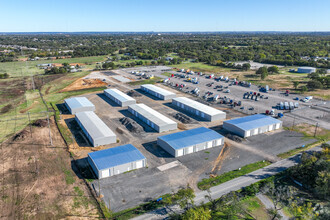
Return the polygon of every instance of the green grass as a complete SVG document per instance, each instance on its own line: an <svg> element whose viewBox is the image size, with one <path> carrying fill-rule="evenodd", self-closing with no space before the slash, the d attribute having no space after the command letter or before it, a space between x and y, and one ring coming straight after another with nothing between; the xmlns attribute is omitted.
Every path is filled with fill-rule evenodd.
<svg viewBox="0 0 330 220"><path fill-rule="evenodd" d="M168 65L179 69L185 69L185 70L189 69L196 72L206 72L217 73L228 72L232 70L234 70L233 69L216 66L212 66L204 63L199 62L195 63L190 62L186 62L184 63L172 65Z"/></svg>
<svg viewBox="0 0 330 220"><path fill-rule="evenodd" d="M154 84L160 81L162 78L158 77L154 77L153 79L147 79L138 81L130 82L128 83L131 85L135 85L150 84Z"/></svg>
<svg viewBox="0 0 330 220"><path fill-rule="evenodd" d="M305 147L299 147L295 149L291 150L290 151L279 154L277 156L283 159L287 158L302 152L317 146L322 144L323 143L327 142L323 140L319 140L315 142L310 144L305 145Z"/></svg>
<svg viewBox="0 0 330 220"><path fill-rule="evenodd" d="M91 57L70 58L66 59L50 60L29 61L1 62L0 65L0 73L7 73L12 77L30 76L44 73L44 69L40 69L35 65L39 64L48 63L87 63L91 64L92 63L104 61L106 58L106 56L93 56ZM84 67L87 68L94 68L94 65L88 65Z"/></svg>
<svg viewBox="0 0 330 220"><path fill-rule="evenodd" d="M66 184L70 185L71 184L75 183L74 175L72 171L72 170L63 169L64 175L65 173L65 178Z"/></svg>
<svg viewBox="0 0 330 220"><path fill-rule="evenodd" d="M160 74L166 76L171 77L172 73L165 72Z"/></svg>
<svg viewBox="0 0 330 220"><path fill-rule="evenodd" d="M202 190L205 190L211 187L222 184L223 183L238 177L249 173L264 167L270 165L271 163L267 161L261 161L254 163L244 166L239 170L234 170L215 177L207 178L209 179L204 179L197 184L198 188Z"/></svg>

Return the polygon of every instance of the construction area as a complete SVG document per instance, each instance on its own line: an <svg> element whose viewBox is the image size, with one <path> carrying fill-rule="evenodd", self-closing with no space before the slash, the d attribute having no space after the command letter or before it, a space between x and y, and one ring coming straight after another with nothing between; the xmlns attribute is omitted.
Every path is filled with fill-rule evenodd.
<svg viewBox="0 0 330 220"><path fill-rule="evenodd" d="M197 183L203 179L237 169L245 165L262 160L273 162L279 161L277 155L313 142L315 139L306 139L303 134L293 131L287 132L280 127L293 124L285 122L286 116L278 119L282 126L273 125L271 129L269 124L266 129L261 125L261 132L250 137L240 137L236 132L223 128L223 122L232 119L241 118L249 114L258 113L255 111L247 112L241 109L225 104L208 100L172 86L167 83L156 83L151 88L157 91L167 91L166 94L176 94L167 98L161 97L161 92L152 94L148 91L141 89L144 84L143 77L132 74L132 71L147 72L166 79L162 72L172 70L167 67L156 66L158 67L144 67L137 70L132 68L113 71L92 73L84 78L91 78L95 77L107 83L107 88L116 92L109 96L101 91L82 95L96 107L94 113L116 136L116 142L93 147L87 136L77 123L74 116L67 111L62 111L62 124L70 129L74 143L69 150L74 154L81 169L85 171L85 178L95 179L91 184L93 190L111 210L115 212L134 207L138 205L155 199L164 194L174 192L188 184L198 191ZM103 170L105 176L112 176L97 180L97 176L90 166L91 162L87 159L89 153L129 145L133 145L145 158L145 165L120 165L119 173L115 170ZM196 143L184 141L190 143L180 150L181 137L180 132L189 132L204 127L217 134L215 140L210 137L203 143ZM198 112L205 112L205 114L218 115L213 119L206 120L197 115L196 109L192 112L179 108L177 104L173 104L174 97L184 97L192 101ZM170 139L166 139L168 143L177 153L170 153L169 147L164 147L157 139L168 134ZM130 79L130 82L119 82L112 76L120 76ZM156 125L161 122L166 129L158 133ZM134 99L135 103L121 104L127 99L126 95ZM141 109L138 115L134 106L148 106ZM174 122L175 127L168 129L166 122ZM264 101L260 106L267 108ZM295 124L301 123L296 119ZM156 117L157 121L152 122ZM270 99L264 99L266 102Z"/></svg>

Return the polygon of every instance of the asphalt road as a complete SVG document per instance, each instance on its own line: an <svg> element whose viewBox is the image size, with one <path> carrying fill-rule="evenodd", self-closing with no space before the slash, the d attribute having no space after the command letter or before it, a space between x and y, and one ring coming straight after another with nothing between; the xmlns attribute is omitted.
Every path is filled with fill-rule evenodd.
<svg viewBox="0 0 330 220"><path fill-rule="evenodd" d="M295 165L300 162L300 158L301 154L298 154L293 156L286 159L281 160L268 166L255 171L243 176L234 179L219 185L210 188L211 195L212 199L216 199L232 191L236 191L242 188L250 185L261 180L274 175L291 167ZM148 220L165 219L170 211L164 208L161 208L146 214L133 218L135 220ZM197 205L199 205L204 202L205 203L209 201L204 196L209 194L206 191L196 192L195 203ZM320 151L321 149L320 147L316 147L308 151ZM178 209L175 206L170 209Z"/></svg>

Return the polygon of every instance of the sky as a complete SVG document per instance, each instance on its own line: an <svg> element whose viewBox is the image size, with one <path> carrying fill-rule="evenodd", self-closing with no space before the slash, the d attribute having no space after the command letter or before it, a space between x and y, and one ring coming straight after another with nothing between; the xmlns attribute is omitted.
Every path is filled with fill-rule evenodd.
<svg viewBox="0 0 330 220"><path fill-rule="evenodd" d="M330 31L330 0L0 0L0 32L82 32L86 31L101 32L147 32L151 31L160 32L240 31Z"/></svg>

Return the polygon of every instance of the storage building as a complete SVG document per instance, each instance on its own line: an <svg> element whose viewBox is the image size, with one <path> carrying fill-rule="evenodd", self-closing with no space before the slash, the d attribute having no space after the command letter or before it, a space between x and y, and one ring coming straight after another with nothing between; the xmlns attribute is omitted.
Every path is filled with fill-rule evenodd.
<svg viewBox="0 0 330 220"><path fill-rule="evenodd" d="M173 130L177 129L177 123L174 121L154 110L144 104L135 104L128 106L128 111L134 115L148 125L158 132L160 133L161 132Z"/></svg>
<svg viewBox="0 0 330 220"><path fill-rule="evenodd" d="M169 153L175 157L177 157L207 149L212 147L219 146L224 144L224 137L215 131L204 127L199 127L201 128L197 128L167 135L158 137L157 140L157 144Z"/></svg>
<svg viewBox="0 0 330 220"><path fill-rule="evenodd" d="M116 147L89 153L87 158L89 163L92 168L98 179L100 179L108 177L129 171L141 168L146 166L146 159L142 153L136 148L132 144L129 144Z"/></svg>
<svg viewBox="0 0 330 220"><path fill-rule="evenodd" d="M116 136L114 132L93 112L92 111L89 111L85 112L80 112L76 114L76 120L79 125L89 140L91 144L95 147L102 145L110 144L112 143L116 143Z"/></svg>
<svg viewBox="0 0 330 220"><path fill-rule="evenodd" d="M172 105L173 105L183 110L199 117L205 120L210 121L221 120L226 118L226 113L217 109L211 107L190 99L186 97L177 97L179 98L174 98L172 101Z"/></svg>
<svg viewBox="0 0 330 220"><path fill-rule="evenodd" d="M297 73L309 73L307 74L312 73L316 72L316 68L312 67L300 67L297 69Z"/></svg>
<svg viewBox="0 0 330 220"><path fill-rule="evenodd" d="M250 136L259 134L278 129L282 127L282 121L281 121L269 116L260 114L254 114L256 115L252 115L235 119L226 121L223 122L223 128L233 133L245 138Z"/></svg>
<svg viewBox="0 0 330 220"><path fill-rule="evenodd" d="M66 106L71 113L71 114L75 114L79 112L90 111L95 111L95 106L85 97L72 97L74 98L69 98L64 100Z"/></svg>
<svg viewBox="0 0 330 220"><path fill-rule="evenodd" d="M115 102L122 107L128 106L129 105L137 103L135 102L137 101L133 98L124 93L117 89L106 89L105 91L104 89L104 94L113 101Z"/></svg>
<svg viewBox="0 0 330 220"><path fill-rule="evenodd" d="M145 85L141 85L141 90L142 90L149 93L150 94L157 97L158 98L164 100L168 100L176 97L176 94L167 90L156 86L151 84L143 84Z"/></svg>

